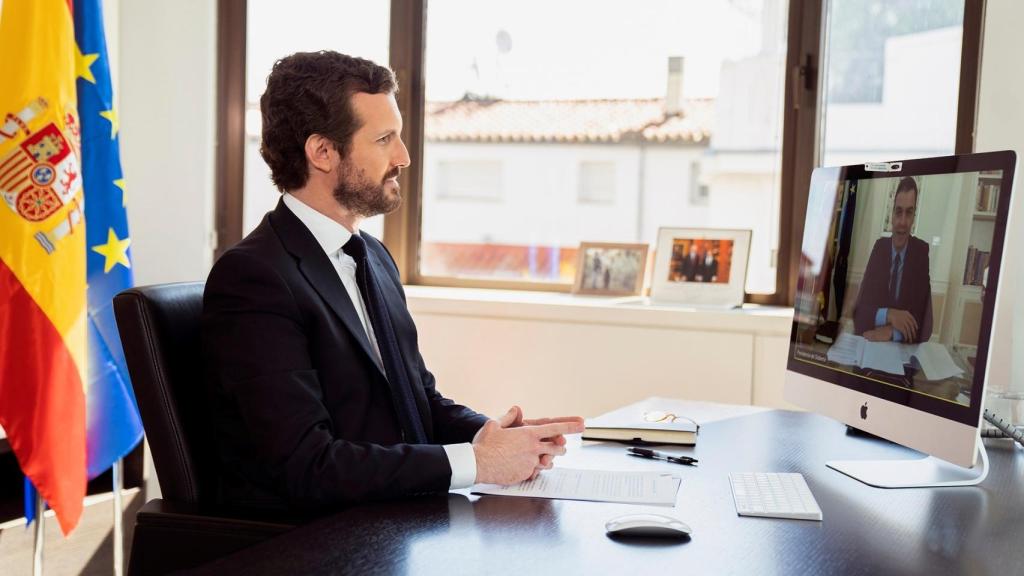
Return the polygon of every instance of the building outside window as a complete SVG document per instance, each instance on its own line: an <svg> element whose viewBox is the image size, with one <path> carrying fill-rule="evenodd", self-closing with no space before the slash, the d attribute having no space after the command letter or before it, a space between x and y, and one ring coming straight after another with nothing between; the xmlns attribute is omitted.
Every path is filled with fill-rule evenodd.
<svg viewBox="0 0 1024 576"><path fill-rule="evenodd" d="M821 165L840 165L868 161L948 155L954 152L957 121L957 109L965 0L921 0L899 3L831 0L826 13L827 41L823 56L824 67Z"/></svg>
<svg viewBox="0 0 1024 576"><path fill-rule="evenodd" d="M437 198L452 201L477 201L500 202L503 196L502 163L497 160L441 160L437 162L436 181ZM424 177L426 179L433 175L428 172Z"/></svg>
<svg viewBox="0 0 1024 576"><path fill-rule="evenodd" d="M748 228L753 231L746 289L751 294L775 294L783 198L783 125L800 95L785 103L786 90L801 78L818 103L816 163L822 165L953 153L957 131L959 76L965 0L920 0L898 3L833 0L823 3L822 48L806 68L786 70L790 9L786 0L661 0L624 6L616 0L566 0L559 2L482 3L469 0L430 0L424 15L422 136L422 182L403 182L403 193L414 194L416 213L395 221L416 223L415 233L402 236L413 282L508 282L567 290L575 274L576 248L582 241L655 243L658 227ZM391 2L300 0L284 4L266 0L248 0L244 232L251 230L278 199L259 153L259 97L274 59L299 50L332 49L385 63L396 46L408 48L409 37L391 38ZM363 228L380 237L384 219L368 220Z"/></svg>
<svg viewBox="0 0 1024 576"><path fill-rule="evenodd" d="M615 163L610 161L583 161L579 164L578 177L578 202L582 204L611 204L615 202L616 174Z"/></svg>

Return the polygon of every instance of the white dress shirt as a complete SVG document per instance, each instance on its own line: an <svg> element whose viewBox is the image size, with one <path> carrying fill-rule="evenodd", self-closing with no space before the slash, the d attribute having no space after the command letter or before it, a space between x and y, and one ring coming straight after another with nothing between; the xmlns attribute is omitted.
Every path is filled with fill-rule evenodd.
<svg viewBox="0 0 1024 576"><path fill-rule="evenodd" d="M354 307L367 336L373 352L373 359L384 374L380 350L362 297L356 279L356 261L342 250L353 234L348 229L289 194L285 193L282 198L285 205L308 229L325 252L335 269ZM454 489L470 487L475 481L476 475L475 455L470 443L443 445L448 458L452 473L450 488Z"/></svg>

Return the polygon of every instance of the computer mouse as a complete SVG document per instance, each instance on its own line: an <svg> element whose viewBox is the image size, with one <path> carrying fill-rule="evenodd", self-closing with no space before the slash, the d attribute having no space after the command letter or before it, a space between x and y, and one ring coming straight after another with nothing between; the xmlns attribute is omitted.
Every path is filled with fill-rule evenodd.
<svg viewBox="0 0 1024 576"><path fill-rule="evenodd" d="M693 532L689 526L678 519L665 515L649 513L640 513L638 514L629 514L613 518L606 523L605 527L608 534L618 536L668 537L679 538L688 536Z"/></svg>

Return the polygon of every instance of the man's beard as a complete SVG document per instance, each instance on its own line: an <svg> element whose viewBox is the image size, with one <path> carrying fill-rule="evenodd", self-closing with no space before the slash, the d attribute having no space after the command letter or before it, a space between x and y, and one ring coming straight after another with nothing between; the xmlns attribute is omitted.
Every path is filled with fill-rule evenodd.
<svg viewBox="0 0 1024 576"><path fill-rule="evenodd" d="M355 167L345 159L340 166L339 181L333 191L334 198L341 206L362 217L367 218L381 214L391 213L401 205L402 199L396 188L396 194L388 194L385 188L385 183L388 179L399 176L400 168L396 166L387 172L380 182L374 183L366 175L365 171Z"/></svg>

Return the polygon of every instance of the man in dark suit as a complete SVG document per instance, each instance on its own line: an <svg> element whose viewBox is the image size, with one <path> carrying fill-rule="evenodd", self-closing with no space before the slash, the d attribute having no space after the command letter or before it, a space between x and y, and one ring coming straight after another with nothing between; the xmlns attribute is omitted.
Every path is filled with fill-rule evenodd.
<svg viewBox="0 0 1024 576"><path fill-rule="evenodd" d="M930 274L929 269L929 243L910 235L916 215L919 190L913 177L903 177L898 184L893 203L891 238L880 238L875 242L867 264L854 310L855 333L873 341L922 342L929 340L932 331Z"/></svg>
<svg viewBox="0 0 1024 576"><path fill-rule="evenodd" d="M700 275L703 282L713 282L717 281L718 273L718 260L716 254L709 248L706 253L701 267L701 271Z"/></svg>
<svg viewBox="0 0 1024 576"><path fill-rule="evenodd" d="M696 243L691 240L688 254L685 258L682 265L682 281L692 282L696 281L701 269L702 259L698 254Z"/></svg>
<svg viewBox="0 0 1024 576"><path fill-rule="evenodd" d="M250 235L220 258L211 271L204 296L203 348L222 462L222 498L227 504L250 507L321 510L348 503L460 488L479 483L513 484L531 478L565 451L564 434L582 432L582 418L525 420L517 406L495 421L441 396L418 350L416 327L408 310L396 265L384 245L358 228L364 218L395 210L401 202L398 175L411 161L400 136L403 123L394 98L395 82L392 71L371 62L332 52L295 54L276 62L261 100L263 127L262 153L283 198Z"/></svg>

